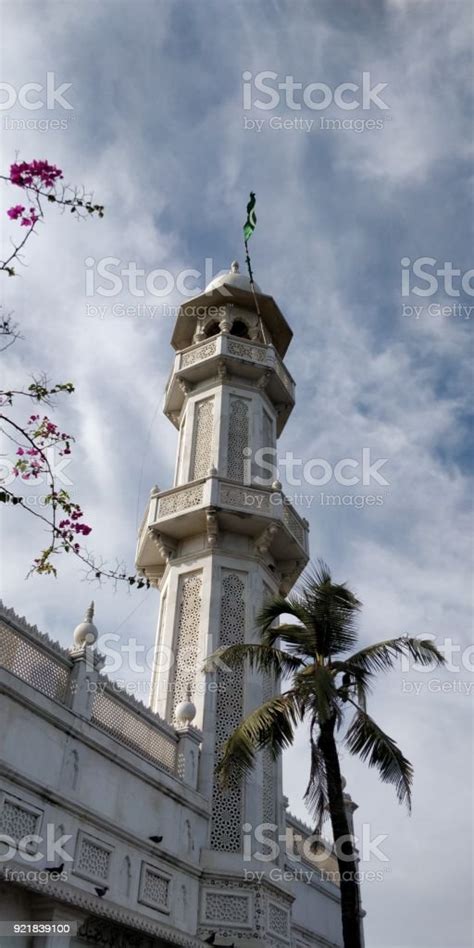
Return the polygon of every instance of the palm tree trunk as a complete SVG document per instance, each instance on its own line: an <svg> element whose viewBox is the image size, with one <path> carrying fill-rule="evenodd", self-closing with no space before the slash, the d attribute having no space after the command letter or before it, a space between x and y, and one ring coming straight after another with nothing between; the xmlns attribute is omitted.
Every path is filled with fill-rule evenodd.
<svg viewBox="0 0 474 948"><path fill-rule="evenodd" d="M321 724L318 744L324 759L327 778L329 809L334 841L344 840L342 848L337 847L338 863L340 878L341 912L344 948L362 948L359 888L356 875L357 867L343 796L343 788L336 742L334 737L335 717Z"/></svg>

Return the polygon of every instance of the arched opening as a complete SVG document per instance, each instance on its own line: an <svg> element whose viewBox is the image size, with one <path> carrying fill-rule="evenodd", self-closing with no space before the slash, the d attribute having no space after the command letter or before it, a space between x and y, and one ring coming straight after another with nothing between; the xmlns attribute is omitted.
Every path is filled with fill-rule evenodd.
<svg viewBox="0 0 474 948"><path fill-rule="evenodd" d="M238 337L242 338L249 339L248 327L244 322L240 320L236 320L232 325L231 334Z"/></svg>
<svg viewBox="0 0 474 948"><path fill-rule="evenodd" d="M205 337L208 338L214 336L220 332L219 322L212 321L206 328L204 332Z"/></svg>

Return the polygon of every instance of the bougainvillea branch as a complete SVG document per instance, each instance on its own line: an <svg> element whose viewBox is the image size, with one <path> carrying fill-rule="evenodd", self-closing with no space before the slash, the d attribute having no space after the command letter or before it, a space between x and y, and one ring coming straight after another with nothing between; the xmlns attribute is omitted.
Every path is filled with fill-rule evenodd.
<svg viewBox="0 0 474 948"><path fill-rule="evenodd" d="M30 162L16 162L11 165L9 175L0 175L0 179L23 190L25 203L15 203L6 212L9 219L17 228L24 227L25 232L21 239L10 238L11 252L0 264L0 270L11 276L16 276L14 261L23 263L23 249L43 219L45 202L57 205L63 212L67 210L78 218L90 216L96 214L102 218L104 214L104 206L93 202L92 195L84 189L63 184L63 171L45 160L34 160Z"/></svg>

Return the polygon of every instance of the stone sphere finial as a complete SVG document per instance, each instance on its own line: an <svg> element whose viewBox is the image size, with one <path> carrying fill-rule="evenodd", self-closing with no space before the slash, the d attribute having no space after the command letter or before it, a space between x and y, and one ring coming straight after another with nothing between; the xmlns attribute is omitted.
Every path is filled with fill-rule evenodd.
<svg viewBox="0 0 474 948"><path fill-rule="evenodd" d="M239 273L239 263L238 261L234 261L231 263L231 267L230 269L232 273Z"/></svg>
<svg viewBox="0 0 474 948"><path fill-rule="evenodd" d="M190 724L194 719L196 715L196 708L193 702L189 699L181 702L176 706L175 715L176 719L179 724Z"/></svg>
<svg viewBox="0 0 474 948"><path fill-rule="evenodd" d="M77 648L82 648L87 645L93 645L96 641L98 637L98 630L93 622L94 612L94 602L91 603L86 612L84 620L75 629L73 635L74 639L74 643Z"/></svg>

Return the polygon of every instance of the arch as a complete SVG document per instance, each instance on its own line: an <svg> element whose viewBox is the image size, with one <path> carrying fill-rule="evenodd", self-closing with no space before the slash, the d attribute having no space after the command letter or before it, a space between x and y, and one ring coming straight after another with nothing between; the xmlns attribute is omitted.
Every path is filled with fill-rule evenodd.
<svg viewBox="0 0 474 948"><path fill-rule="evenodd" d="M231 330L231 334L240 338L249 339L249 329L246 321L242 319L237 319L233 322Z"/></svg>
<svg viewBox="0 0 474 948"><path fill-rule="evenodd" d="M215 335L219 334L220 330L219 324L216 320L212 320L205 327L203 332L204 338L210 338Z"/></svg>

